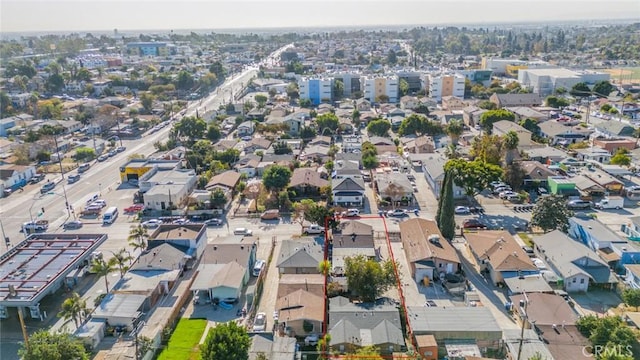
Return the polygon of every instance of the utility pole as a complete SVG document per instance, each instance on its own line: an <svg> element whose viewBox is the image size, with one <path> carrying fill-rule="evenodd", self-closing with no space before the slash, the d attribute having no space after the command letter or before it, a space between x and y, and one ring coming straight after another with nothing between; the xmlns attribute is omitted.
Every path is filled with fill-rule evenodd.
<svg viewBox="0 0 640 360"><path fill-rule="evenodd" d="M2 222L1 218L0 220L0 228L2 232L2 234L6 247L7 251L9 250L10 240L8 236L7 238Z"/></svg>
<svg viewBox="0 0 640 360"><path fill-rule="evenodd" d="M522 350L524 339L525 322L528 318L527 309L528 302L528 298L525 292L523 290L523 295L524 299L519 301L519 307L521 323L521 330L518 351L517 360L521 360Z"/></svg>
<svg viewBox="0 0 640 360"><path fill-rule="evenodd" d="M26 327L24 320L23 309L25 308L21 307L18 307L17 310L23 337L24 343L27 350L28 352L29 346L29 339Z"/></svg>
<svg viewBox="0 0 640 360"><path fill-rule="evenodd" d="M55 149L56 156L58 157L58 160L60 168L62 180L64 180L64 174L62 162L62 159L59 152L57 140L57 134L54 134L53 137L54 137Z"/></svg>

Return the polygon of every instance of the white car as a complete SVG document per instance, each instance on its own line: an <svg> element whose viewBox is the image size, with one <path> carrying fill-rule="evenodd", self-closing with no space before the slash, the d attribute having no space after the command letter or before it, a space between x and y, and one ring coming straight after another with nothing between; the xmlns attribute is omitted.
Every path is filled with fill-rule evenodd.
<svg viewBox="0 0 640 360"><path fill-rule="evenodd" d="M466 206L457 206L454 210L455 213L458 214L469 214L470 212L470 208Z"/></svg>
<svg viewBox="0 0 640 360"><path fill-rule="evenodd" d="M266 329L266 314L262 312L261 313L257 313L253 325L253 332L264 332Z"/></svg>
<svg viewBox="0 0 640 360"><path fill-rule="evenodd" d="M235 228L233 233L236 235L251 236L252 234L252 230L245 228Z"/></svg>
<svg viewBox="0 0 640 360"><path fill-rule="evenodd" d="M304 340L306 346L316 346L319 340L319 335L315 334L311 334L313 335L308 335Z"/></svg>
<svg viewBox="0 0 640 360"><path fill-rule="evenodd" d="M394 217L401 217L408 216L406 212L407 211L405 211L401 209L394 209L396 210L391 210L387 212L387 216Z"/></svg>
<svg viewBox="0 0 640 360"><path fill-rule="evenodd" d="M150 219L152 220L148 220L142 223L142 226L146 228L155 228L162 224L163 223L161 220L157 219Z"/></svg>
<svg viewBox="0 0 640 360"><path fill-rule="evenodd" d="M514 192L510 190L506 190L508 191L504 191L498 194L501 199L506 199L511 197L518 196L518 193Z"/></svg>

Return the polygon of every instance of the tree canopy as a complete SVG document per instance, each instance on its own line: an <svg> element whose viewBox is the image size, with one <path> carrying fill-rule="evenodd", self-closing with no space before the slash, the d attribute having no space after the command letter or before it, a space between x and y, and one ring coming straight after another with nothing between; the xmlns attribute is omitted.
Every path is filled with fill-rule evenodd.
<svg viewBox="0 0 640 360"><path fill-rule="evenodd" d="M452 159L445 162L444 170L451 173L455 184L464 189L466 195L473 196L479 192L487 188L491 182L500 180L503 174L503 170L500 166L481 161L481 160L468 161L465 159Z"/></svg>
<svg viewBox="0 0 640 360"><path fill-rule="evenodd" d="M578 329L583 335L589 339L593 348L597 347L601 349L605 347L621 349L619 355L614 359L618 360L637 359L638 353L635 357L631 350L638 341L633 331L620 316L612 316L600 317L593 315L588 315L580 318L576 323ZM595 354L597 357L603 359L602 354Z"/></svg>
<svg viewBox="0 0 640 360"><path fill-rule="evenodd" d="M187 138L192 142L203 138L204 134L207 129L207 124L203 119L195 117L185 117L178 122L174 124L173 130L178 138L183 136Z"/></svg>
<svg viewBox="0 0 640 360"><path fill-rule="evenodd" d="M576 84L571 88L570 93L572 96L577 97L585 97L590 95L591 94L591 90L587 84L583 82L581 82Z"/></svg>
<svg viewBox="0 0 640 360"><path fill-rule="evenodd" d="M637 309L640 305L640 289L635 289L629 288L624 290L622 294L622 298L624 302L627 306L635 307L637 311Z"/></svg>
<svg viewBox="0 0 640 360"><path fill-rule="evenodd" d="M266 189L271 190L280 190L285 188L289 183L292 174L291 170L287 167L278 165L273 165L266 169L263 175L263 183Z"/></svg>
<svg viewBox="0 0 640 360"><path fill-rule="evenodd" d="M75 360L85 360L89 359L89 355L84 346L83 342L79 339L67 333L52 333L45 329L41 329L32 334L29 338L28 347L23 344L22 348L18 351L18 355L24 360L60 360L64 359Z"/></svg>
<svg viewBox="0 0 640 360"><path fill-rule="evenodd" d="M347 279L349 290L365 302L370 302L375 300L396 283L393 260L387 260L383 262L379 262L368 258L362 255L352 257L346 257L345 262L346 268L345 275Z"/></svg>
<svg viewBox="0 0 640 360"><path fill-rule="evenodd" d="M242 326L237 325L235 321L231 321L226 323L219 323L210 329L203 344L201 346L201 360L230 360L247 359L249 355L248 352L251 344L251 340L245 328Z"/></svg>
<svg viewBox="0 0 640 360"><path fill-rule="evenodd" d="M367 129L368 133L373 135L380 136L387 136L389 131L391 127L391 125L389 121L382 119L375 119L377 120L373 120L367 125Z"/></svg>
<svg viewBox="0 0 640 360"><path fill-rule="evenodd" d="M568 219L573 216L573 212L567 208L565 199L559 195L547 195L539 198L533 208L531 219L531 226L535 226L540 228L545 232L557 229L565 232L568 228Z"/></svg>
<svg viewBox="0 0 640 360"><path fill-rule="evenodd" d="M420 114L411 114L402 121L398 130L398 134L401 136L411 135L413 134L418 135L438 135L443 133L443 128L441 124L431 121L425 116Z"/></svg>
<svg viewBox="0 0 640 360"><path fill-rule="evenodd" d="M604 81L604 80L596 83L593 88L593 92L603 96L607 97L615 90L615 86L614 86L608 81Z"/></svg>
<svg viewBox="0 0 640 360"><path fill-rule="evenodd" d="M630 155L627 149L623 148L619 148L615 154L610 160L610 164L617 165L626 166L630 166L632 160Z"/></svg>
<svg viewBox="0 0 640 360"><path fill-rule="evenodd" d="M545 100L546 105L550 107L556 108L560 108L565 107L570 105L569 101L561 97L554 96L550 95Z"/></svg>
<svg viewBox="0 0 640 360"><path fill-rule="evenodd" d="M324 135L325 128L331 129L332 133L337 129L339 125L339 121L338 117L334 114L330 113L319 115L316 118L316 124L319 130L320 135Z"/></svg>
<svg viewBox="0 0 640 360"><path fill-rule="evenodd" d="M455 235L455 215L453 187L453 177L450 172L445 172L445 180L442 185L443 187L440 198L438 200L438 218L436 219L439 229L445 239L452 240Z"/></svg>
<svg viewBox="0 0 640 360"><path fill-rule="evenodd" d="M484 131L490 134L492 131L494 123L502 120L515 121L515 114L508 110L504 109L499 109L495 110L489 110L484 113L480 116L480 122L479 120L480 125Z"/></svg>

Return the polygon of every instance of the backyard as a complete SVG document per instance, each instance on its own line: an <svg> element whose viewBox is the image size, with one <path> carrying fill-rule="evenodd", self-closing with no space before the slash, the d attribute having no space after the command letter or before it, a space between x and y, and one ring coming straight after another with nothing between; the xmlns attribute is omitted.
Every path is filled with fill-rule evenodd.
<svg viewBox="0 0 640 360"><path fill-rule="evenodd" d="M181 359L187 359L194 360L199 359L199 355L200 351L199 346L199 342L207 326L207 320L203 319L181 319L179 322L168 343L164 350L159 355L158 360Z"/></svg>

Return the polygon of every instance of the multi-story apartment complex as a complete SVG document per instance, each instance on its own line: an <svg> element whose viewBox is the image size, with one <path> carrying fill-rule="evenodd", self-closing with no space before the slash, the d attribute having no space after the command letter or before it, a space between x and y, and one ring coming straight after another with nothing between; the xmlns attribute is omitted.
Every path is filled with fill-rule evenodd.
<svg viewBox="0 0 640 360"><path fill-rule="evenodd" d="M133 42L126 45L129 50L136 55L145 56L166 56L174 52L175 46L162 42Z"/></svg>
<svg viewBox="0 0 640 360"><path fill-rule="evenodd" d="M314 105L318 105L324 100L332 100L333 80L332 78L309 78L301 77L298 82L300 99L309 99Z"/></svg>
<svg viewBox="0 0 640 360"><path fill-rule="evenodd" d="M371 102L379 102L380 97L384 96L388 97L388 102L393 103L398 103L399 81L399 77L396 75L387 75L385 76L363 76L361 79L362 89L364 98Z"/></svg>
<svg viewBox="0 0 640 360"><path fill-rule="evenodd" d="M465 77L458 74L443 74L435 75L429 74L427 77L427 92L430 97L439 101L444 97L449 96L453 96L461 98L464 98L465 84Z"/></svg>
<svg viewBox="0 0 640 360"><path fill-rule="evenodd" d="M330 75L336 80L340 80L344 83L343 97L351 97L353 93L361 91L361 82L360 80L361 74L356 72L338 72Z"/></svg>

